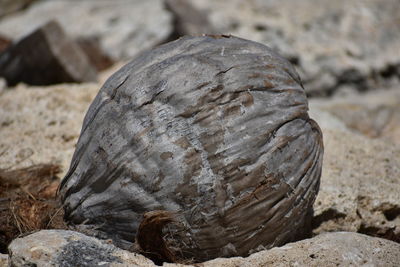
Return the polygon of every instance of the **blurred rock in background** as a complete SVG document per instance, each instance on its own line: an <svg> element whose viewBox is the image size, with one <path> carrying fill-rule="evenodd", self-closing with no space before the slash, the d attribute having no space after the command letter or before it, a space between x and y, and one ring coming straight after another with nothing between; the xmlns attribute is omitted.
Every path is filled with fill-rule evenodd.
<svg viewBox="0 0 400 267"><path fill-rule="evenodd" d="M266 44L273 48L289 59L296 65L309 96L329 96L345 88L355 91L362 91L371 90L379 87L387 87L400 84L400 16L398 0L379 0L357 1L340 0L336 1L322 0L274 0L270 1L258 0L245 1L241 0L226 1L222 0L207 0L201 1L189 0L192 4L207 12L213 26L217 26L224 33L229 33Z"/></svg>
<svg viewBox="0 0 400 267"><path fill-rule="evenodd" d="M14 40L31 31L50 20L57 20L65 30L67 34L73 38L88 37L92 37L99 38L101 46L107 51L110 56L117 59L127 59L133 57L139 52L150 48L158 44L167 38L172 30L172 19L170 13L165 9L162 0L115 0L111 1L105 0L100 0L96 1L86 0L77 1L71 0L59 0L55 1L47 0L42 0L37 2L25 10L3 18L0 22L0 34L11 37Z"/></svg>
<svg viewBox="0 0 400 267"><path fill-rule="evenodd" d="M0 18L7 15L23 9L28 7L28 6L38 0L0 0Z"/></svg>
<svg viewBox="0 0 400 267"><path fill-rule="evenodd" d="M193 36L205 34L214 34L218 32L211 24L208 17L208 14L203 10L198 9L187 0L165 0L165 6L167 10L171 12L173 16L173 25L174 29L169 38L171 41L180 37L184 35L193 35Z"/></svg>
<svg viewBox="0 0 400 267"><path fill-rule="evenodd" d="M320 0L273 0L269 1L257 0L205 0L201 1L189 0L121 0L109 1L37 0L26 9L6 16L0 19L0 34L15 40L52 19L57 19L68 34L75 39L96 38L101 48L113 59L125 61L130 60L139 53L184 34L221 33L234 35L266 44L279 52L297 66L309 96L330 96L337 93L346 94L357 91L365 91L396 86L400 85L400 12L398 12L398 0L338 1Z"/></svg>
<svg viewBox="0 0 400 267"><path fill-rule="evenodd" d="M68 37L56 21L50 21L33 32L11 45L4 51L0 55L0 76L6 79L9 86L13 86L20 82L24 82L33 85L46 85L59 83L88 82L92 82L96 81L97 77L96 69L91 65L85 53L81 50L80 46Z"/></svg>
<svg viewBox="0 0 400 267"><path fill-rule="evenodd" d="M109 56L102 48L98 37L92 37L88 36L90 37L81 37L76 40L78 44L83 51L86 55L90 63L95 67L97 71L101 71L106 69L110 67L114 64L114 59Z"/></svg>
<svg viewBox="0 0 400 267"><path fill-rule="evenodd" d="M320 192L314 205L314 234L332 231L351 231L389 239L393 241L400 242L400 142L400 118L400 89L396 88L391 90L377 91L362 95L353 95L345 97L336 96L331 99L310 99L310 116L316 120L322 129L324 136L325 153Z"/></svg>

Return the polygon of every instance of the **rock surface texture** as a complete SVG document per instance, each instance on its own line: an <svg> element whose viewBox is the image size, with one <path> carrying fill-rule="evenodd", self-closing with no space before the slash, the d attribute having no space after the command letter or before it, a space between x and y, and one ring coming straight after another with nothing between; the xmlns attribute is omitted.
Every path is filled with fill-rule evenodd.
<svg viewBox="0 0 400 267"><path fill-rule="evenodd" d="M390 83L400 84L400 55L399 51L400 43L400 12L398 12L399 0L384 0L351 1L343 0L334 1L326 0L307 0L303 1L291 0L274 0L270 1L258 0L251 1L237 0L228 1L222 0L206 0L202 1L190 0L191 3L209 14L210 21L214 26L218 26L221 32L229 33L265 44L276 50L296 64L309 95L327 96L339 91L348 89L362 91L384 87Z"/></svg>
<svg viewBox="0 0 400 267"><path fill-rule="evenodd" d="M310 101L311 116L316 119L323 130L326 153L322 175L320 192L314 206L314 232L319 233L327 231L353 231L386 238L400 243L400 154L399 137L400 121L398 116L400 95L400 90L397 88L389 91L372 92L365 96L356 95L345 98L334 98L330 100L318 100Z"/></svg>
<svg viewBox="0 0 400 267"><path fill-rule="evenodd" d="M34 2L38 0L1 0L0 3L1 7L0 12L0 18L7 15L14 13L23 9L27 7Z"/></svg>
<svg viewBox="0 0 400 267"><path fill-rule="evenodd" d="M8 266L9 259L8 255L4 254L0 254L0 266Z"/></svg>
<svg viewBox="0 0 400 267"><path fill-rule="evenodd" d="M15 267L24 266L39 266L44 267L59 266L66 267L85 266L89 267L94 266L151 266L155 266L150 260L141 255L135 254L115 247L111 242L103 241L85 235L77 232L61 230L43 230L23 238L16 239L9 245L10 264Z"/></svg>
<svg viewBox="0 0 400 267"><path fill-rule="evenodd" d="M171 39L171 35L202 33L205 31L231 34L262 43L279 52L297 66L304 83L308 96L328 96L344 91L365 91L400 84L400 57L398 51L400 44L400 20L397 0L336 1L322 0L272 0L268 1L260 0L204 0L200 1L192 0L149 0L145 1L135 0L92 1L57 0L59 1L36 1L25 10L0 19L0 34L16 39L52 19L57 19L71 37L98 38L106 53L117 59L129 60L140 52ZM164 3L168 3L173 8L166 9ZM20 0L7 2L25 2Z"/></svg>
<svg viewBox="0 0 400 267"><path fill-rule="evenodd" d="M68 35L74 38L89 37L99 38L101 46L105 49L108 54L115 58L130 58L139 52L148 49L161 42L169 36L172 30L172 22L171 16L163 7L163 2L160 0L120 0L106 1L102 0L98 1L84 0L79 1L63 0L55 1L40 1L34 4L28 9L6 18L0 21L0 33L11 38L18 38L44 24L51 20L57 20L66 31Z"/></svg>
<svg viewBox="0 0 400 267"><path fill-rule="evenodd" d="M400 261L400 244L383 239L370 237L362 234L343 232L336 233L326 233L313 238L288 244L284 246L255 253L246 258L237 257L226 259L217 259L194 265L171 264L163 263L164 267L192 266L215 267L235 267L242 266L246 267L261 266L309 266L313 267L322 266L379 266L396 267ZM108 266L112 267L131 266L152 267L156 266L148 259L138 254L127 252L116 247L109 242L105 242L73 231L66 231L44 230L25 237L16 239L9 247L10 256L9 263L16 267L25 266Z"/></svg>
<svg viewBox="0 0 400 267"><path fill-rule="evenodd" d="M263 45L235 37L223 36L186 37L164 45L137 58L112 76L101 89L88 111L70 168L61 185L61 194L65 207L66 220L82 229L91 230L110 238L123 247L133 242L143 215L148 211L167 210L175 218L164 237L173 253L179 257L205 260L221 256L247 255L252 252L286 243L303 235L311 216L311 208L318 190L323 151L322 136L318 125L307 115L308 107L307 100L299 78L290 63Z"/></svg>
<svg viewBox="0 0 400 267"><path fill-rule="evenodd" d="M98 90L99 84L84 84L82 85L60 85L44 87L28 87L21 85L11 90L6 90L0 93L0 167L6 169L16 169L26 167L37 164L52 162L63 166L62 174L65 174L73 154L76 142L78 138L84 115Z"/></svg>

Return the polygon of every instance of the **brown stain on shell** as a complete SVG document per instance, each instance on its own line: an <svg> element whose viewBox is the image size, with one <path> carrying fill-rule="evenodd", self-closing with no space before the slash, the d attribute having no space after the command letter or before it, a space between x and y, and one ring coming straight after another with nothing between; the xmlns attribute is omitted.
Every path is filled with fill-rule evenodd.
<svg viewBox="0 0 400 267"><path fill-rule="evenodd" d="M246 107L249 107L253 105L254 103L254 99L253 95L249 92L246 92L240 95L240 100L242 104Z"/></svg>
<svg viewBox="0 0 400 267"><path fill-rule="evenodd" d="M191 148L191 145L186 137L182 137L173 142L176 146L177 145L183 149L185 149L185 150L189 148L190 146Z"/></svg>
<svg viewBox="0 0 400 267"><path fill-rule="evenodd" d="M232 105L234 106L228 106L224 107L224 116L226 117L235 116L239 116L241 111L241 107L237 105Z"/></svg>
<svg viewBox="0 0 400 267"><path fill-rule="evenodd" d="M173 153L168 151L169 152L164 152L160 154L160 158L165 161L169 159L172 159L173 157Z"/></svg>
<svg viewBox="0 0 400 267"><path fill-rule="evenodd" d="M264 87L267 89L271 89L275 87L275 85L269 80L264 80Z"/></svg>

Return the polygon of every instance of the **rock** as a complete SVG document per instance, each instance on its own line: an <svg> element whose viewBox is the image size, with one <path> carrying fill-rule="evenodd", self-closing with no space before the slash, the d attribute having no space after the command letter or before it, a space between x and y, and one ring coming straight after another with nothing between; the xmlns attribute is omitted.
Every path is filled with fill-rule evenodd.
<svg viewBox="0 0 400 267"><path fill-rule="evenodd" d="M12 90L5 90L0 95L0 168L10 169L27 167L31 165L51 162L56 164L60 164L62 168L61 178L68 168L78 138L84 115L90 103L98 91L99 84L64 84L44 87L26 87L26 85L20 85Z"/></svg>
<svg viewBox="0 0 400 267"><path fill-rule="evenodd" d="M81 1L65 0L60 0L56 1L39 1L26 10L17 14L7 17L0 21L0 34L13 37L18 38L45 23L49 20L57 20L65 30L68 35L75 39L91 37L99 38L101 47L104 48L107 54L116 59L129 59L136 55L140 52L148 49L164 41L172 33L172 22L171 15L164 9L162 0L130 0L96 1L85 0Z"/></svg>
<svg viewBox="0 0 400 267"><path fill-rule="evenodd" d="M213 35L200 37L186 37L159 47L140 56L115 73L101 89L88 111L70 168L60 187L60 195L65 206L65 219L78 227L112 239L121 247L130 246L136 237L140 239L140 227L146 219L158 226L168 218L169 226L164 228L163 236L138 243L155 242L156 247L163 247L166 241L165 255L173 255L198 261L224 256L245 255L261 249L280 245L304 236L309 228L312 204L318 191L323 149L321 133L318 126L307 114L307 100L298 76L289 62L261 44L234 37ZM150 213L156 211L159 216L151 217Z"/></svg>
<svg viewBox="0 0 400 267"><path fill-rule="evenodd" d="M7 48L10 46L11 42L11 40L5 36L1 35L0 36L0 54Z"/></svg>
<svg viewBox="0 0 400 267"><path fill-rule="evenodd" d="M379 91L366 95L362 95L354 94L346 97L336 98L326 102L322 107L322 104L320 108L332 114L345 123L348 128L373 139L381 138L389 142L393 142L398 145L400 145L400 92L399 87L390 90L386 93Z"/></svg>
<svg viewBox="0 0 400 267"><path fill-rule="evenodd" d="M4 254L1 254L0 252L0 266L8 266L9 259L8 255Z"/></svg>
<svg viewBox="0 0 400 267"><path fill-rule="evenodd" d="M0 95L7 87L7 83L5 79L1 77L0 78Z"/></svg>
<svg viewBox="0 0 400 267"><path fill-rule="evenodd" d="M15 12L23 9L27 7L34 2L38 0L0 0L0 8L1 6L0 13L0 18L11 14Z"/></svg>
<svg viewBox="0 0 400 267"><path fill-rule="evenodd" d="M54 21L46 24L20 40L3 52L0 56L0 75L6 79L9 86L15 85L20 82L35 85L46 85L58 83L79 82L87 82L96 80L96 71L88 61L86 56L79 46L67 37L61 27Z"/></svg>
<svg viewBox="0 0 400 267"><path fill-rule="evenodd" d="M209 21L206 13L202 11L195 8L189 1L183 0L166 0L165 3L168 10L173 14L174 18L174 31L169 39L173 40L179 37L186 35L199 36L203 34L215 34L216 31Z"/></svg>
<svg viewBox="0 0 400 267"><path fill-rule="evenodd" d="M275 248L257 253L245 258L217 259L204 263L204 267L213 267L222 266L226 267L233 266L242 266L246 267L255 266L393 266L397 266L400 259L400 244L382 239L370 237L362 234L342 232L336 233L326 233L310 239L288 244L282 247Z"/></svg>
<svg viewBox="0 0 400 267"><path fill-rule="evenodd" d="M83 38L80 38L76 41L82 50L86 55L90 62L96 69L97 71L101 71L106 69L110 67L114 64L114 60L105 52L101 46L99 38L93 37L87 37Z"/></svg>
<svg viewBox="0 0 400 267"><path fill-rule="evenodd" d="M237 257L224 259L220 258L203 263L200 265L206 267L263 266L393 266L397 266L400 261L400 244L383 239L370 237L361 234L344 232L321 234L313 238L288 244L284 246L255 253L246 258ZM16 240L9 246L10 256L10 264L15 267L24 266L103 266L133 266L156 267L151 261L141 255L122 250L114 246L109 242L96 239L76 232L68 231L44 230ZM165 267L199 266L199 264L193 265L172 264L164 263Z"/></svg>
<svg viewBox="0 0 400 267"><path fill-rule="evenodd" d="M150 267L155 266L150 260L141 255L128 252L113 246L111 242L101 241L95 238L89 237L77 232L62 230L43 230L27 236L23 238L16 238L9 246L10 264L15 267L30 266L39 266L43 267L58 266L72 267L77 266L137 266Z"/></svg>
<svg viewBox="0 0 400 267"><path fill-rule="evenodd" d="M397 139L389 139L398 132L399 121L393 111L393 120L385 116L379 119L379 113L369 112L379 105L379 110L397 110L398 89L393 91L380 92L381 96L377 92L363 97L359 96L329 100L314 100L310 102L311 114L320 124L324 134L325 148L324 165L321 178L321 189L314 206L315 213L314 224L314 233L319 233L327 231L348 231L359 232L381 237L400 242L400 185L399 181L400 173L400 147ZM373 126L377 124L381 127L383 136L371 138L362 134L360 130L355 131L345 125L352 121L357 123L354 125L367 125L364 129L370 129L367 134L374 130ZM340 114L341 121L334 114ZM362 117L364 113L370 115ZM363 121L356 121L364 117ZM395 124L397 127L390 128Z"/></svg>
<svg viewBox="0 0 400 267"><path fill-rule="evenodd" d="M216 0L200 1L190 0L192 4L208 13L211 23L220 27L221 31L263 43L275 49L291 60L298 68L308 94L312 96L327 96L333 94L339 86L348 85L359 91L372 90L378 87L385 87L392 79L396 84L400 84L400 55L398 51L400 46L400 14L397 0L345 1L347 0L331 1L327 0L321 1L309 0L300 2L295 0L249 1L232 0L234 1Z"/></svg>

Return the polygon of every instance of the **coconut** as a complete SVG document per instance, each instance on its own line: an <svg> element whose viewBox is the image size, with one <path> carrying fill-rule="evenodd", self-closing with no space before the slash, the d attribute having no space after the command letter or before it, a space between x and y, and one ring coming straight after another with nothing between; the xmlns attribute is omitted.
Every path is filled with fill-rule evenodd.
<svg viewBox="0 0 400 267"><path fill-rule="evenodd" d="M309 118L307 98L299 76L290 63L265 45L231 36L185 37L142 54L111 76L100 90L87 112L69 171L61 183L60 193L65 209L65 220L79 229L100 237L112 239L117 246L127 248L136 242L144 253L161 261L174 261L178 259L190 259L202 261L218 257L245 256L255 251L280 245L304 236L311 218L312 206L319 188L323 153L322 134L316 122Z"/></svg>

